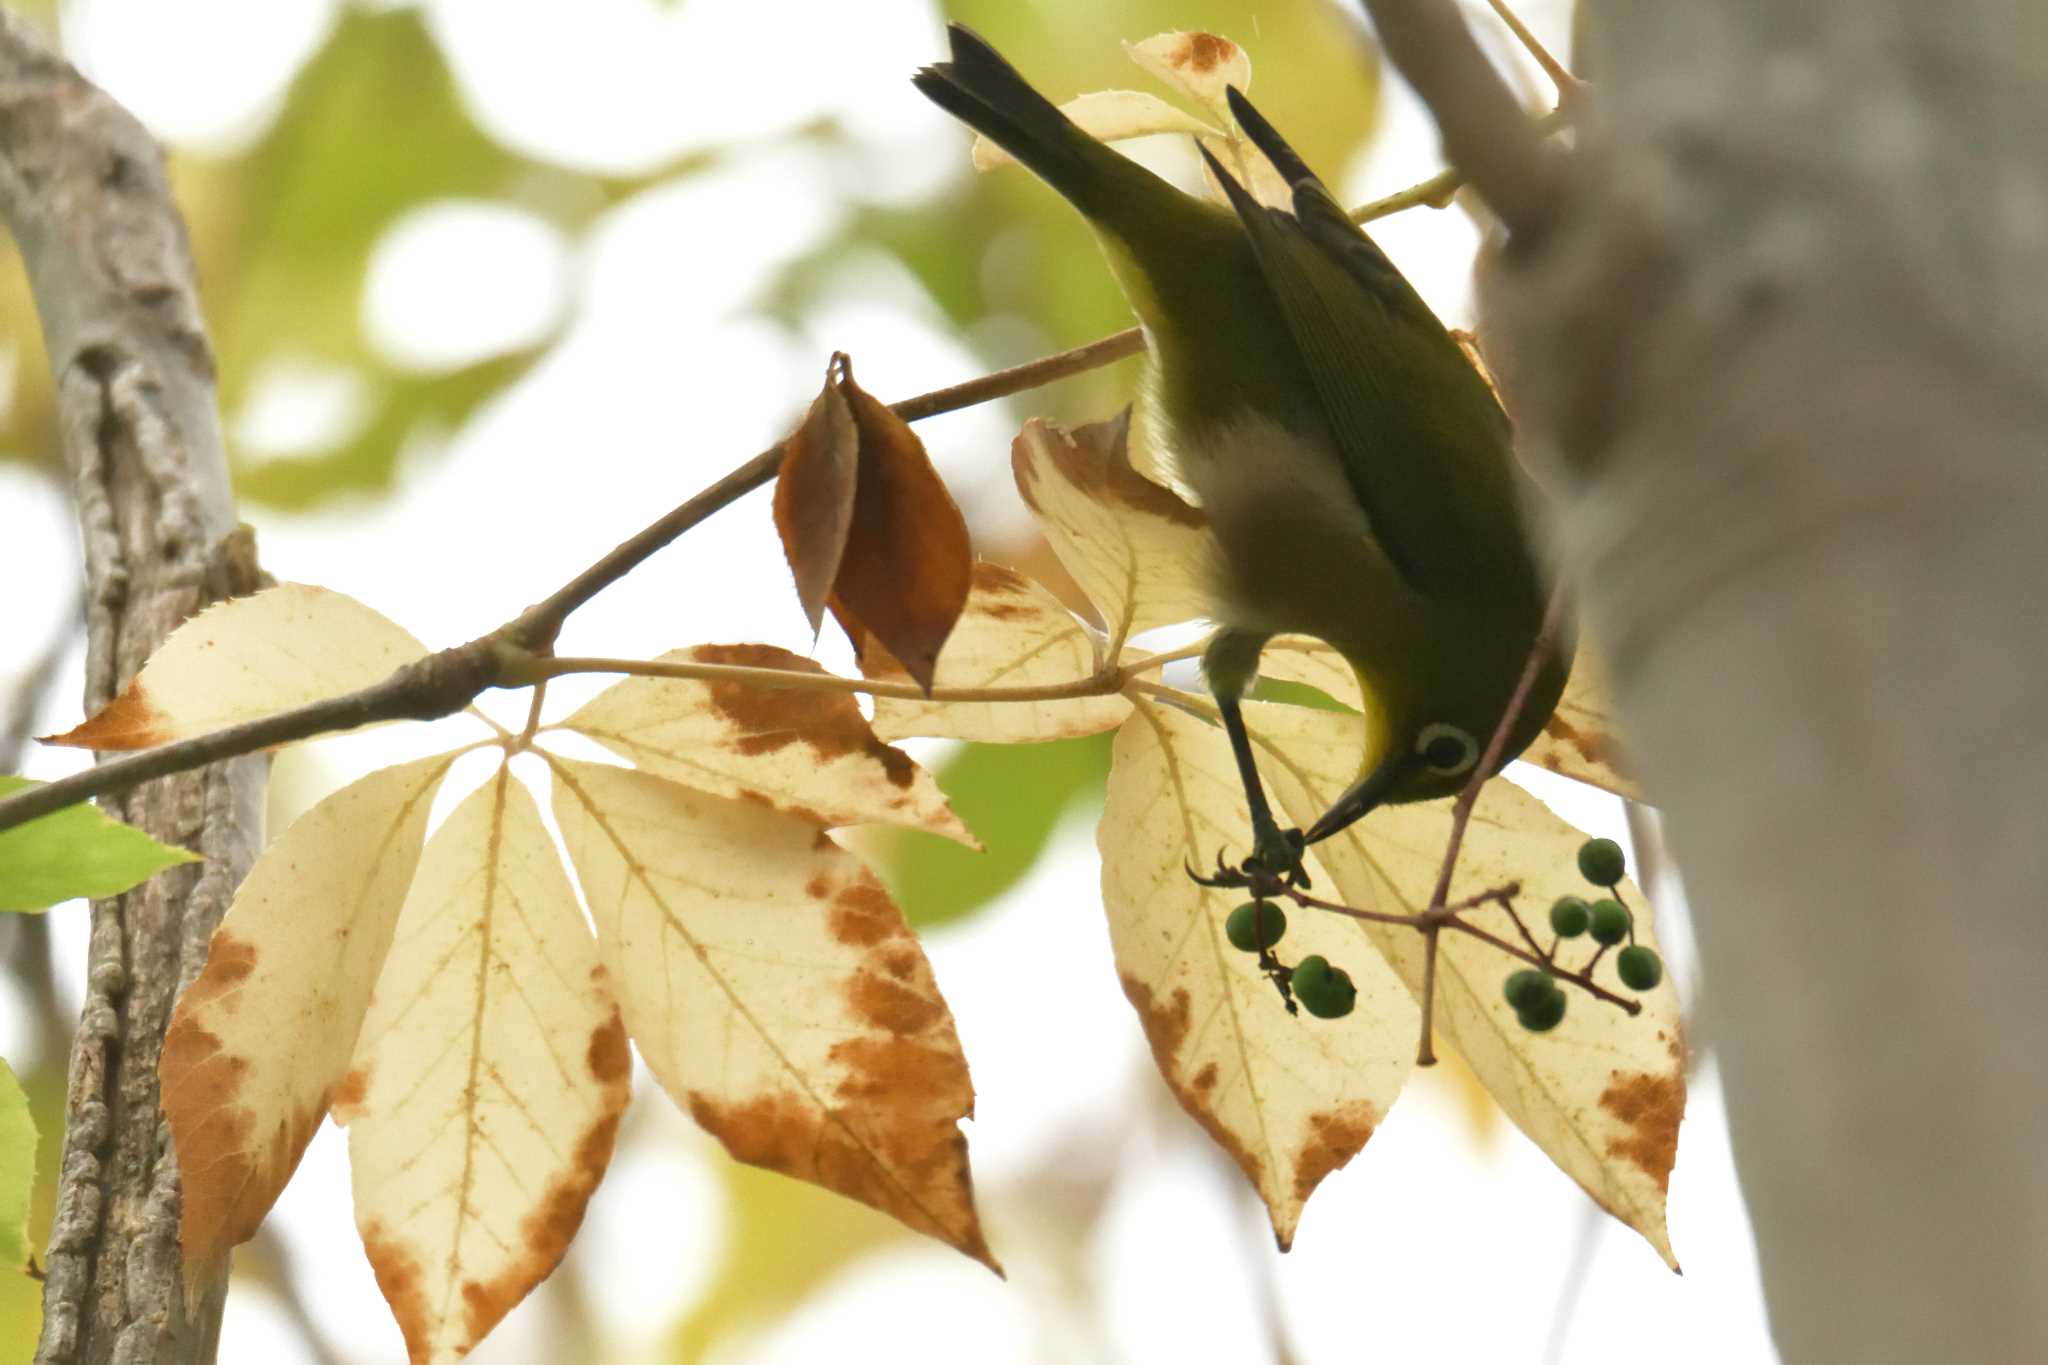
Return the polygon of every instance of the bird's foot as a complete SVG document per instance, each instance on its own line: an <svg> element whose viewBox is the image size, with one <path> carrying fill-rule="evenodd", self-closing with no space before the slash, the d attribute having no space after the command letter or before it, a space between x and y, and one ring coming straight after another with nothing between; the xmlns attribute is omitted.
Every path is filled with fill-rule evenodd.
<svg viewBox="0 0 2048 1365"><path fill-rule="evenodd" d="M1269 899L1291 888L1309 889L1311 883L1303 865L1304 835L1300 829L1281 830L1272 821L1254 821L1254 853L1236 866L1225 864L1219 852L1216 873L1205 876L1188 869L1190 877L1202 886L1234 889L1248 889L1259 899Z"/></svg>

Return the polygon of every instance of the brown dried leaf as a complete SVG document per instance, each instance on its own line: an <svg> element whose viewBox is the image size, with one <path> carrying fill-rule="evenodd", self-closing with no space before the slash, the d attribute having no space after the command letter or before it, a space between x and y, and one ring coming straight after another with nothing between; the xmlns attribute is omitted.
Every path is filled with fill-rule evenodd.
<svg viewBox="0 0 2048 1365"><path fill-rule="evenodd" d="M773 518L791 568L801 605L814 633L818 631L846 548L853 515L858 466L859 441L851 413L830 371L826 383L811 406L801 427L785 442L773 500Z"/></svg>
<svg viewBox="0 0 2048 1365"><path fill-rule="evenodd" d="M1142 699L1118 735L1099 840L1103 863L1103 891L1119 975L1144 1025L1159 1070L1181 1105L1239 1165L1264 1201L1281 1247L1290 1244L1303 1206L1317 1185L1359 1150L1395 1100L1413 1062L1417 1012L1410 995L1351 921L1303 910L1290 911L1284 945L1288 961L1316 952L1349 972L1359 992L1353 1015L1336 1022L1289 1014L1275 988L1224 935L1224 920L1244 894L1199 886L1185 868L1209 866L1220 852L1250 847L1249 823L1230 745L1220 728Z"/></svg>
<svg viewBox="0 0 2048 1365"><path fill-rule="evenodd" d="M1046 590L1012 569L984 561L975 565L973 589L942 660L936 682L951 688L1017 688L1075 682L1095 674L1098 645L1093 634ZM1130 713L1130 703L1119 694L1033 702L933 702L887 697L875 699L875 732L891 740L911 735L948 737L986 742L1029 742L1083 736L1114 728ZM901 667L881 651L871 651L862 659L863 671L872 678L901 676Z"/></svg>
<svg viewBox="0 0 2048 1365"><path fill-rule="evenodd" d="M732 681L631 677L606 690L563 722L562 727L586 735L647 772L714 795L755 803L829 827L878 822L920 829L978 848L973 835L951 810L930 774L899 750L879 740L850 694L836 691L769 687ZM664 654L661 660L743 666L825 675L818 664L771 645L701 645Z"/></svg>
<svg viewBox="0 0 2048 1365"><path fill-rule="evenodd" d="M334 1097L335 1118L347 1125L357 1224L377 1280L404 1334L412 1365L441 1365L465 1355L556 1266L580 1224L588 1199L606 1170L631 1086L631 1051L588 928L532 795L503 768L463 801L429 842L345 1080Z"/></svg>
<svg viewBox="0 0 2048 1365"><path fill-rule="evenodd" d="M938 655L962 610L970 589L973 556L964 519L910 426L853 382L849 365L840 357L840 391L858 433L858 475L852 518L829 605L858 650L870 636L880 642L923 688L931 687Z"/></svg>
<svg viewBox="0 0 2048 1365"><path fill-rule="evenodd" d="M160 1058L162 1104L176 1145L184 1189L180 1239L188 1267L210 1263L253 1234L286 1183L328 1108L330 1092L342 1080L420 856L430 805L453 759L438 756L376 771L318 803L259 856L213 938L205 968L176 1004Z"/></svg>
<svg viewBox="0 0 2048 1365"><path fill-rule="evenodd" d="M1210 583L1216 580L1219 553L1202 513L1133 469L1129 455L1129 412L1114 419L1071 429L1036 418L1027 423L1012 445L1012 464L1019 493L1038 519L1057 556L1101 612L1116 646L1140 630L1202 618L1211 608Z"/></svg>
<svg viewBox="0 0 2048 1365"><path fill-rule="evenodd" d="M424 646L385 616L340 593L303 584L281 584L256 594L214 605L178 627L155 652L125 691L83 724L43 742L105 751L144 749L364 688L428 654Z"/></svg>
<svg viewBox="0 0 2048 1365"><path fill-rule="evenodd" d="M976 1214L960 1119L971 1114L973 1094L949 1010L900 911L867 868L808 822L624 769L554 758L554 804L563 839L581 880L626 1025L658 1083L738 1159L807 1180L872 1206L994 1268Z"/></svg>

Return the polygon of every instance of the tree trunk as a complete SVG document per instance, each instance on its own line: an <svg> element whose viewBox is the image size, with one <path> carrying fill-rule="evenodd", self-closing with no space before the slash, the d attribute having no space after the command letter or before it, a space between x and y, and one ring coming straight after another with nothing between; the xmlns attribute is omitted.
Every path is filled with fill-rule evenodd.
<svg viewBox="0 0 2048 1365"><path fill-rule="evenodd" d="M1726 1076L1736 1154L1755 1220L1774 1332L1788 1362L2040 1359L2048 1333L2048 952L2048 831L2040 813L2048 753L2048 158L2048 11L2023 0L1776 0L1766 6L1679 0L1587 0L1594 88L1561 224L1509 251L1487 291L1492 338L1506 347L1514 391L1556 465L1557 543L1611 656L1627 735L1687 879L1707 971L1704 1009Z"/></svg>
<svg viewBox="0 0 2048 1365"><path fill-rule="evenodd" d="M65 457L75 484L88 580L87 710L112 698L175 625L211 601L257 586L252 549L235 525L213 389L212 357L202 331L185 231L172 203L159 148L132 117L63 62L18 18L0 13L0 208L26 260L55 379ZM211 1361L217 1341L226 1271L204 1284L181 1285L178 1239L181 1194L167 1127L158 1109L157 1055L176 991L199 971L211 932L253 858L259 838L264 762L252 757L148 784L110 805L114 813L165 841L196 849L207 861L165 872L124 897L94 904L87 995L70 1065L67 1122L37 1361L53 1365Z"/></svg>

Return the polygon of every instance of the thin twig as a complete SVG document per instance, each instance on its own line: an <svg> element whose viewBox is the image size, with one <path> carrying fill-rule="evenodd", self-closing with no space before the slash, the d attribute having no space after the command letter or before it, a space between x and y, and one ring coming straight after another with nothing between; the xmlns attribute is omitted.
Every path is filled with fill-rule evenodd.
<svg viewBox="0 0 2048 1365"><path fill-rule="evenodd" d="M1508 737L1519 719L1541 671L1555 647L1555 638L1563 619L1566 597L1562 583L1554 590L1527 661L1506 708L1468 782L1455 801L1451 829L1430 906L1438 909L1446 904L1462 843L1480 791L1503 761ZM1434 1065L1433 1034L1434 1010L1433 988L1439 942L1435 931L1425 934L1425 964L1421 1035L1416 1064L1423 1066ZM1477 937L1489 937L1460 921L1458 926ZM1549 965L1539 958L1536 965Z"/></svg>
<svg viewBox="0 0 2048 1365"><path fill-rule="evenodd" d="M1552 82L1558 91L1561 103L1568 104L1582 89L1583 83L1558 61L1543 44L1503 0L1487 0L1488 4Z"/></svg>
<svg viewBox="0 0 2048 1365"><path fill-rule="evenodd" d="M519 681L592 673L611 674L734 683L781 690L826 691L941 703L1028 702L1107 696L1122 689L1126 671L1115 667L1089 676L1056 683L1009 687L935 687L928 692L914 682L855 678L829 673L680 661L615 658L537 656L513 668Z"/></svg>
<svg viewBox="0 0 2048 1365"><path fill-rule="evenodd" d="M1448 0L1364 0L1385 52L1427 105L1440 130L1448 160L1462 172L1514 234L1538 235L1552 221L1561 195L1563 153L1549 144L1477 43L1457 7Z"/></svg>

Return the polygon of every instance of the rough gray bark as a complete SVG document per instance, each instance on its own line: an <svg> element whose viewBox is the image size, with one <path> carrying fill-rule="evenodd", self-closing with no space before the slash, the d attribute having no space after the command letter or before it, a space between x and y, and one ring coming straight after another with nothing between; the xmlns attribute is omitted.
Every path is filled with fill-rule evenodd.
<svg viewBox="0 0 2048 1365"><path fill-rule="evenodd" d="M1490 288L1492 335L1511 354L1515 392L1559 463L1556 537L1609 648L1627 734L1686 876L1708 974L1704 1006L1727 1081L1737 1157L1759 1240L1774 1333L1788 1362L2033 1360L2048 1342L2048 1114L2048 831L2040 814L2048 754L2048 137L2048 12L2030 0L1777 0L1766 6L1684 0L1590 0L1594 118L1554 229L1511 249Z"/></svg>
<svg viewBox="0 0 2048 1365"><path fill-rule="evenodd" d="M21 20L0 12L0 209L26 260L54 373L67 464L74 480L88 580L87 710L111 699L170 630L209 600L255 587L253 555L235 527L214 397L212 359L201 328L189 252L156 145L136 121L54 55ZM252 859L259 836L263 761L248 758L141 786L111 808L126 821L204 854L206 862L167 871L125 897L94 904L87 996L71 1059L67 1122L37 1361L54 1364L210 1361L217 1341L226 1267L185 1293L178 1265L179 1182L158 1103L157 1054L175 992L199 970L210 934Z"/></svg>

